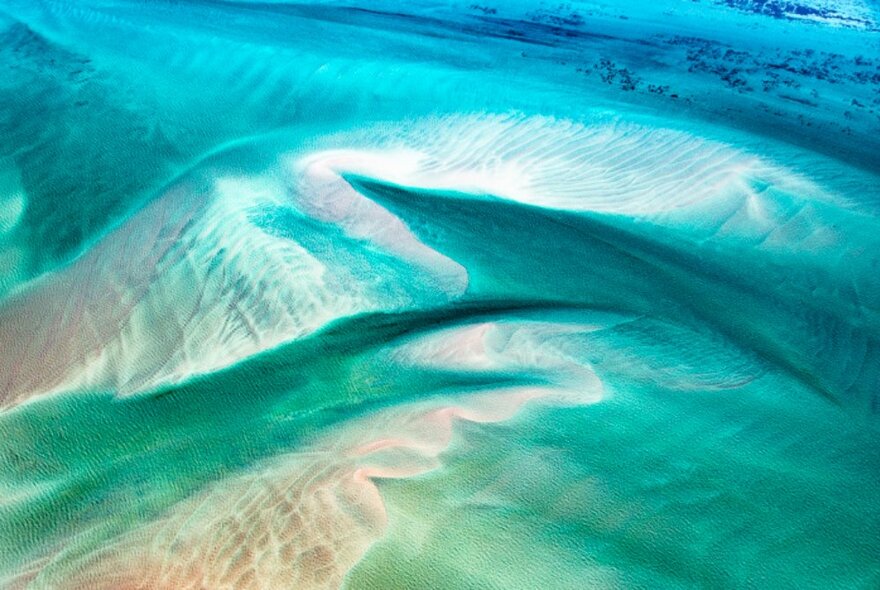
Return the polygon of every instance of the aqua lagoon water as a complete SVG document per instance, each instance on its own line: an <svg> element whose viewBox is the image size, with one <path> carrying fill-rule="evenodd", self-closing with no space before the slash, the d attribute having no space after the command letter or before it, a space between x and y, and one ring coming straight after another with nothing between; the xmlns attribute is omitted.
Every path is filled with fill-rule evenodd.
<svg viewBox="0 0 880 590"><path fill-rule="evenodd" d="M4 0L0 10L0 588L877 588L880 576L880 10L858 0L585 2L280 2Z"/></svg>

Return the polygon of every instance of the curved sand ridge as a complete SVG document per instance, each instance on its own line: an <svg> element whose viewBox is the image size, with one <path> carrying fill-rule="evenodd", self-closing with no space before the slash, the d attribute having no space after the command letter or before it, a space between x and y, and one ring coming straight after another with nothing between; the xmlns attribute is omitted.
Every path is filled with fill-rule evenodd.
<svg viewBox="0 0 880 590"><path fill-rule="evenodd" d="M383 353L399 367L442 367L460 371L475 370L501 376L510 371L541 372L548 378L545 384L496 388L400 405L340 425L304 449L260 463L241 475L214 483L199 494L171 508L165 515L107 542L101 549L77 555L75 538L67 550L33 564L31 571L11 581L11 588L217 588L265 588L269 587L336 588L343 584L346 574L386 527L385 509L374 479L412 477L441 466L441 454L453 439L455 420L491 423L511 418L526 401L539 399L568 404L592 403L601 399L603 386L588 365L561 351L560 345L603 326L532 321L500 321L451 328L412 339Z"/></svg>
<svg viewBox="0 0 880 590"><path fill-rule="evenodd" d="M789 169L729 145L676 130L652 127L604 117L585 124L551 117L512 115L456 115L374 125L361 131L328 136L314 153L290 161L287 166L326 197L310 201L319 208L311 213L333 220L344 218L354 191L345 179L359 177L390 185L421 190L452 191L475 198L488 196L545 208L647 222L674 232L672 239L698 244L711 239L727 246L787 256L793 264L823 265L841 282L858 282L857 288L880 298L880 292L859 275L870 268L877 258L849 260L855 271L839 264L827 265L825 258L846 257L854 244L870 243L880 248L872 220L850 207L845 196L829 191ZM356 233L395 233L405 243L413 240L409 232L386 215L367 227L353 228ZM375 202L358 205L380 212Z"/></svg>

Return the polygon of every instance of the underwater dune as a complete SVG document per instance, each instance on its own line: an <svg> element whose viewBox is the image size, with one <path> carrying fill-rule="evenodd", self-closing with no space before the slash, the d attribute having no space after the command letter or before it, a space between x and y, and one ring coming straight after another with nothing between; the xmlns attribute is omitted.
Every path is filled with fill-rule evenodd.
<svg viewBox="0 0 880 590"><path fill-rule="evenodd" d="M880 77L880 13L871 2L821 0L616 3L327 1L285 2L0 0L0 507L0 589L348 588L876 588L880 582Z"/></svg>

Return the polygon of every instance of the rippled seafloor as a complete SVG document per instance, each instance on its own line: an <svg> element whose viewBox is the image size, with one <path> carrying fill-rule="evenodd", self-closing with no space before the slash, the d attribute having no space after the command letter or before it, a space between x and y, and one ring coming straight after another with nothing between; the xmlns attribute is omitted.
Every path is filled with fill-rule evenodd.
<svg viewBox="0 0 880 590"><path fill-rule="evenodd" d="M880 17L876 5L858 0L582 2L265 2L2 0L0 21L0 587L68 589L299 588L878 588L880 579Z"/></svg>

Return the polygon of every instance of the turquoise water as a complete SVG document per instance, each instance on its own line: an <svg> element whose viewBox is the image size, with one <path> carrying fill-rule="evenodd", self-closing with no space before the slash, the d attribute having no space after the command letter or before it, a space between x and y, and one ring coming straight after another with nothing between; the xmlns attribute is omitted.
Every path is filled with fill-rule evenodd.
<svg viewBox="0 0 880 590"><path fill-rule="evenodd" d="M880 11L862 1L528 2L169 2L0 0L0 548L0 588L874 588L880 585L880 280Z"/></svg>

